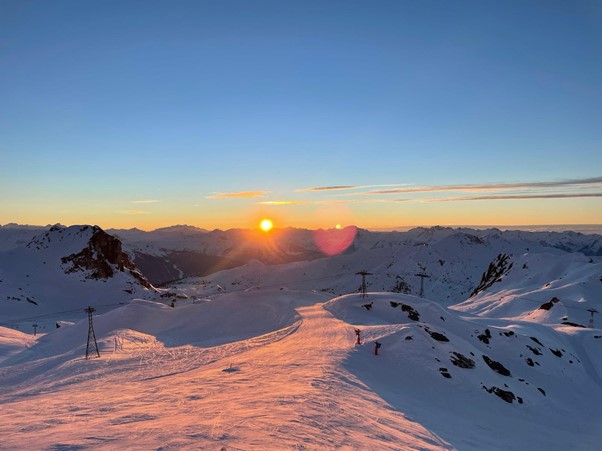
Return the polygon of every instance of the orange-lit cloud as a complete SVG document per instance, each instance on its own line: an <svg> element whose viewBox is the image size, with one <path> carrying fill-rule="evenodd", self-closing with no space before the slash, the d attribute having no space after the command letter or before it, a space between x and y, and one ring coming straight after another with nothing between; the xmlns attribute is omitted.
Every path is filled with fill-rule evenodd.
<svg viewBox="0 0 602 451"><path fill-rule="evenodd" d="M131 201L131 203L136 204L148 204L159 203L160 201L161 200L150 199L148 200L137 200Z"/></svg>
<svg viewBox="0 0 602 451"><path fill-rule="evenodd" d="M150 214L150 212L141 210L125 210L127 211L123 211L120 213L131 215L141 215Z"/></svg>
<svg viewBox="0 0 602 451"><path fill-rule="evenodd" d="M371 203L392 203L409 201L412 199L345 199L343 200L340 199L336 200L309 201L301 200L268 201L257 202L261 205L284 206L292 205L297 206L320 205L344 205L348 204Z"/></svg>
<svg viewBox="0 0 602 451"><path fill-rule="evenodd" d="M223 199L246 198L255 198L264 197L270 191L243 191L241 192L236 192L226 193L218 192L206 197L208 199Z"/></svg>

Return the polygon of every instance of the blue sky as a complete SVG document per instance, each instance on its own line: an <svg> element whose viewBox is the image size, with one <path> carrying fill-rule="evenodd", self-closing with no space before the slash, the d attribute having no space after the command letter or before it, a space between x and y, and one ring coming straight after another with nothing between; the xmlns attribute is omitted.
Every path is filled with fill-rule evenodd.
<svg viewBox="0 0 602 451"><path fill-rule="evenodd" d="M275 217L281 226L326 227L342 221L368 227L445 224L602 223L602 4L595 2L308 1L160 1L0 1L0 222L55 223L95 223L105 226L149 228L183 222L209 228L247 227L263 216ZM390 184L426 189L383 194ZM301 190L307 187L349 186L346 190ZM471 197L453 187L470 185ZM532 185L537 182L555 182L550 186Z"/></svg>

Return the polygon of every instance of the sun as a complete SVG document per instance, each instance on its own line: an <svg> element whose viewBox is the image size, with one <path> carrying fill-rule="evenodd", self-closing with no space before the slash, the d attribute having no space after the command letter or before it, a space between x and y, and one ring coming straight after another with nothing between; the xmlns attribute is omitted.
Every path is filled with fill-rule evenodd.
<svg viewBox="0 0 602 451"><path fill-rule="evenodd" d="M260 225L260 229L264 231L265 232L269 232L273 227L273 222L269 219L266 218L266 219L261 220Z"/></svg>

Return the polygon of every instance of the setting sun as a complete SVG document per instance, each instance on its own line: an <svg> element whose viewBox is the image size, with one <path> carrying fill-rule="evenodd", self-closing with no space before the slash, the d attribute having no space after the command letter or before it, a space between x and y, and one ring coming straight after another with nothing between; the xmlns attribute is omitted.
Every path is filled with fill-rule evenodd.
<svg viewBox="0 0 602 451"><path fill-rule="evenodd" d="M271 220L269 219L263 219L260 223L260 227L264 232L268 232L269 231L273 228L273 224Z"/></svg>

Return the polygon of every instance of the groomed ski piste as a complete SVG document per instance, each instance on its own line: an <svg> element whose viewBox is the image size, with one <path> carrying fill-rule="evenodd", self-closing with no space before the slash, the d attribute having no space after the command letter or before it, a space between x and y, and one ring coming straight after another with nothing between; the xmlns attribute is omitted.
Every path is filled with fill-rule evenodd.
<svg viewBox="0 0 602 451"><path fill-rule="evenodd" d="M377 450L435 449L488 450L595 450L602 442L602 330L482 316L467 311L451 310L427 299L396 293L353 294L334 297L320 291L273 288L211 295L208 299L169 304L140 300L92 317L100 355L85 359L88 331L88 319L34 337L6 328L0 328L0 448L54 450L104 449L223 449L227 450L338 449ZM382 345L375 356L376 341Z"/></svg>

